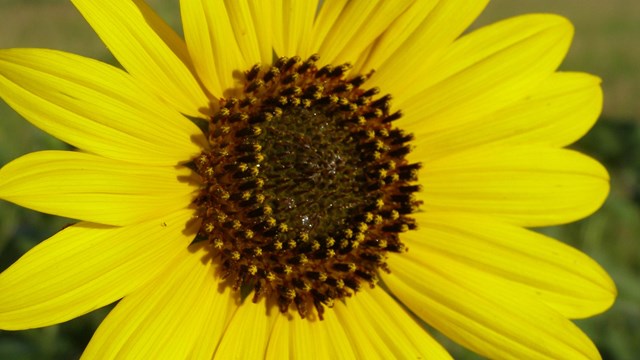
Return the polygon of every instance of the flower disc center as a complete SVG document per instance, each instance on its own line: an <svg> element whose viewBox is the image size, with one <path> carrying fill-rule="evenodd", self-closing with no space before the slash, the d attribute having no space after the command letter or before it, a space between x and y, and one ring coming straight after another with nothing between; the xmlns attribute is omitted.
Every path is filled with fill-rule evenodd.
<svg viewBox="0 0 640 360"><path fill-rule="evenodd" d="M259 140L265 160L259 164L260 175L266 180L262 188L266 203L277 216L280 222L287 224L290 228L305 232L312 239L329 237L334 230L348 218L353 210L361 207L367 200L367 193L363 186L365 162L358 156L357 141L345 127L338 125L339 119L327 116L322 109L293 108L285 110L282 115L263 127L263 134Z"/></svg>
<svg viewBox="0 0 640 360"><path fill-rule="evenodd" d="M241 97L220 100L220 109L208 124L210 149L195 159L196 169L203 179L202 191L196 200L202 222L200 237L209 240L214 256L219 258L225 277L230 278L234 288L249 287L254 290L254 302L262 296L273 297L283 313L293 304L303 318L314 308L321 319L325 306L331 307L334 300L347 297L358 290L362 281L374 286L379 269L388 271L385 263L387 251L398 252L403 249L398 233L415 228L414 220L407 216L420 204L412 197L419 187L414 184L419 164L409 164L405 157L410 151L408 144L413 136L391 126L400 116L399 112L389 114L390 96L376 97L379 90L361 88L369 76L344 77L349 65L316 67L317 55L306 60L281 58L272 66L264 69L257 65L245 73L246 80Z"/></svg>

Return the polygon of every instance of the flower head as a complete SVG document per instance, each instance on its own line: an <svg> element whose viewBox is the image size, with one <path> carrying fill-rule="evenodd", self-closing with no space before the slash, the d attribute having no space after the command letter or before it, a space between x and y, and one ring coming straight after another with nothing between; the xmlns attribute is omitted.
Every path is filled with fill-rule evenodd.
<svg viewBox="0 0 640 360"><path fill-rule="evenodd" d="M79 149L75 151L44 151L23 156L0 169L0 198L36 210L80 220L32 249L0 276L0 329L20 329L57 324L122 299L95 333L83 356L146 358L309 358L448 358L448 354L415 319L419 318L469 349L490 358L599 358L596 347L569 319L587 317L606 310L615 298L615 287L606 273L585 254L526 228L567 223L590 215L602 204L609 190L607 172L597 161L564 147L581 137L595 122L603 101L598 79L587 74L556 71L568 48L573 30L568 21L555 15L523 15L462 35L466 28L484 8L486 1L181 1L184 41L141 0L72 1L122 65L123 69L71 54L41 49L0 50L0 93L8 104L35 125Z"/></svg>

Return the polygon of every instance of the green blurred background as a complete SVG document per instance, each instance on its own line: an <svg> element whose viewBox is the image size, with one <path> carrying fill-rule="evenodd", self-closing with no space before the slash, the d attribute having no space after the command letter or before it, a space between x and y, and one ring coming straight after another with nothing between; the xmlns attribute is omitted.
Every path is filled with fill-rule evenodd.
<svg viewBox="0 0 640 360"><path fill-rule="evenodd" d="M574 23L576 30L573 46L561 69L590 72L602 76L605 95L604 113L594 129L574 147L595 157L606 165L612 175L612 192L603 208L591 218L566 226L542 230L579 248L597 260L611 275L618 286L619 296L612 309L596 318L576 321L596 343L605 359L630 360L640 358L640 195L638 187L640 171L640 102L637 97L640 93L640 0L494 0L474 27L513 15L534 12L551 12L565 15ZM65 0L0 0L0 48L19 47L44 47L64 50L115 63L113 58L71 4ZM77 359L92 333L109 309L100 309L88 315L60 325L20 332L0 331L0 359ZM29 211L0 201L0 270L4 269L34 245L51 235L71 221ZM46 149L65 149L66 145L33 127L17 115L5 103L0 103L0 166L25 153ZM178 0L155 0L149 2L178 30L179 26ZM456 359L478 359L474 355L443 339Z"/></svg>

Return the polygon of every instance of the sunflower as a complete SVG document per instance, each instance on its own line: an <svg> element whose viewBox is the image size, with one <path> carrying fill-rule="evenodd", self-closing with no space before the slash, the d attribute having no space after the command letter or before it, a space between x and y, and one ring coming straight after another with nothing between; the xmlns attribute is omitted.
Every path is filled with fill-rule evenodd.
<svg viewBox="0 0 640 360"><path fill-rule="evenodd" d="M616 292L613 282L595 262L577 250L526 228L562 224L585 217L601 206L608 193L608 173L597 161L565 147L584 135L601 112L602 98L599 79L588 74L556 71L570 45L572 26L564 17L542 14L519 16L463 34L488 1L225 1L181 0L184 41L141 0L72 0L125 70L65 52L41 49L8 49L0 51L0 93L5 101L31 123L75 147L79 151L43 151L22 156L0 169L0 198L31 209L79 220L32 249L0 275L0 328L10 330L41 327L63 322L120 300L96 331L83 356L87 358L449 358L447 351L424 330L423 321L479 355L491 358L600 358L596 347L569 319L589 317L610 308Z"/></svg>

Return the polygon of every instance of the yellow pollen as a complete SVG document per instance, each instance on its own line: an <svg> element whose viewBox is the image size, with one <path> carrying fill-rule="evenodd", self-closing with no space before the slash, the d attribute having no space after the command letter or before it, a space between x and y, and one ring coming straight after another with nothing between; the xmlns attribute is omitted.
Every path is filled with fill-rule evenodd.
<svg viewBox="0 0 640 360"><path fill-rule="evenodd" d="M296 293L294 289L288 289L285 294L287 298L291 299L295 298Z"/></svg>
<svg viewBox="0 0 640 360"><path fill-rule="evenodd" d="M273 282L276 278L276 276L273 272L269 271L268 271L265 276L265 277L269 282Z"/></svg>
<svg viewBox="0 0 640 360"><path fill-rule="evenodd" d="M257 266L253 265L251 265L250 267L249 265L248 271L251 275L255 275L256 274L258 270Z"/></svg>
<svg viewBox="0 0 640 360"><path fill-rule="evenodd" d="M311 248L313 251L317 251L321 246L319 242L315 240L312 243Z"/></svg>
<svg viewBox="0 0 640 360"><path fill-rule="evenodd" d="M326 239L326 246L329 247L333 247L335 243L335 239L334 239L331 237L330 237Z"/></svg>
<svg viewBox="0 0 640 360"><path fill-rule="evenodd" d="M382 199L378 199L376 202L376 208L381 209L384 207L384 201Z"/></svg>

